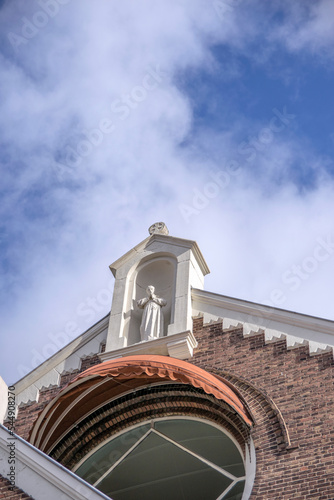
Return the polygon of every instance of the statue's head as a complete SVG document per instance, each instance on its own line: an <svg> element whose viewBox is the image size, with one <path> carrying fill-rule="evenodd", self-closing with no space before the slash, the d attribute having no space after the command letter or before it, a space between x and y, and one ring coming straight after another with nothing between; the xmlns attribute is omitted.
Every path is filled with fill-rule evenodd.
<svg viewBox="0 0 334 500"><path fill-rule="evenodd" d="M151 285L149 285L146 290L147 294L149 297L153 295L155 291L155 287Z"/></svg>

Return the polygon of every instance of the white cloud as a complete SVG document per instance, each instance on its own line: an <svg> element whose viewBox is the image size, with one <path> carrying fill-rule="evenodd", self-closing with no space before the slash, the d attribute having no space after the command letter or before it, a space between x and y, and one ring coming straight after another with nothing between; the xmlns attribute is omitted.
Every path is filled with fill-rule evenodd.
<svg viewBox="0 0 334 500"><path fill-rule="evenodd" d="M219 17L211 2L196 0L164 2L155 0L117 2L72 0L27 42L14 49L7 40L7 50L0 60L2 91L6 94L0 109L4 165L9 167L2 177L3 201L0 208L6 236L11 239L6 255L3 316L5 367L8 377L17 378L17 365L31 362L31 351L48 343L48 334L62 331L68 321L75 321L82 331L109 310L104 305L89 325L77 313L78 306L110 283L109 264L147 236L147 228L156 220L165 220L172 235L197 240L212 270L207 282L207 289L252 300L267 301L272 287L281 286L281 274L313 251L317 238L330 232L332 207L329 182L316 172L317 184L311 193L301 196L291 181L291 173L296 165L313 173L318 155L289 129L277 133L249 165L246 158L238 153L240 136L251 135L268 126L267 121L255 123L240 116L237 124L222 135L207 124L194 134L193 103L177 84L180 75L195 69L216 72L216 63L211 48L222 41L232 50L247 52L247 42L257 35L256 12L250 17L239 3ZM314 304L312 287L332 287L327 278L333 268L333 259L329 259L292 294L287 289L285 307L327 316L330 305L326 295L321 303ZM208 171L216 171L223 167L222 157L228 161L237 158L240 163L239 175L230 174L229 182L186 222L179 209L180 204L192 205L195 194L213 180ZM38 3L18 3L20 15L14 15L15 2L6 2L0 22L9 31L21 34L24 16L31 21L41 8ZM83 150L84 131L99 144L91 145L88 153L66 162L67 147ZM93 132L106 118L115 126L112 132L92 137ZM227 69L230 77L238 77L240 69L237 65ZM158 78L149 78L151 89L143 85L154 68Z"/></svg>
<svg viewBox="0 0 334 500"><path fill-rule="evenodd" d="M287 17L286 22L280 26L278 30L273 32L274 36L279 38L291 51L309 51L314 54L320 55L327 60L333 57L334 31L334 3L330 0L321 0L314 2L305 2L285 3L285 10Z"/></svg>

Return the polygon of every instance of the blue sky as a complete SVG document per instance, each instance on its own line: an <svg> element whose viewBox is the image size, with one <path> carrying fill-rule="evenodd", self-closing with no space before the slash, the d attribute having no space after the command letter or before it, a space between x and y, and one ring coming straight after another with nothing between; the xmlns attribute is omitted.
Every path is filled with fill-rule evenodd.
<svg viewBox="0 0 334 500"><path fill-rule="evenodd" d="M334 263L333 193L334 161L333 90L334 6L333 1L181 0L106 1L70 0L5 0L0 3L0 93L1 231L0 235L1 307L1 376L10 384L35 366L51 336L63 331L69 320L75 322L77 335L108 312L109 304L98 304L88 319L79 314L81 304L86 304L103 289L112 290L113 279L107 266L147 236L147 229L154 221L165 220L171 235L197 240L211 270L204 286L207 290L334 320L332 304Z"/></svg>

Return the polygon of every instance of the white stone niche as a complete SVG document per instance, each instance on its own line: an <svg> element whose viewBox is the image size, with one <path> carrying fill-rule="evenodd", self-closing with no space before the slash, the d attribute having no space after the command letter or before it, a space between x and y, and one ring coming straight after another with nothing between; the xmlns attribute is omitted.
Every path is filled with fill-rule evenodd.
<svg viewBox="0 0 334 500"><path fill-rule="evenodd" d="M208 267L200 251L196 242L161 234L153 234L111 265L110 268L115 277L115 284L106 347L106 352L100 355L102 360L138 353L145 353L168 354L184 359L192 355L192 350L197 344L192 333L192 319L191 288L203 289L204 283L204 276L209 273ZM163 337L151 341L141 342L140 333L142 310L137 307L137 300L146 297L146 289L148 285L153 285L157 296L166 299L167 305L162 310L164 317L164 328Z"/></svg>

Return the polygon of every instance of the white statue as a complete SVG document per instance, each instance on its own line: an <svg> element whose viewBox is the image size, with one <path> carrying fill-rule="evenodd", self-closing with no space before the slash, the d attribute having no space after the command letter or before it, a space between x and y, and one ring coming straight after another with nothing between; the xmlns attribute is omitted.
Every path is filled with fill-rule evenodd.
<svg viewBox="0 0 334 500"><path fill-rule="evenodd" d="M138 300L137 304L139 308L144 309L140 328L141 340L143 341L152 340L163 336L164 331L163 316L161 309L164 306L166 306L167 302L165 299L157 297L155 294L155 286L149 285L146 290L148 297Z"/></svg>

